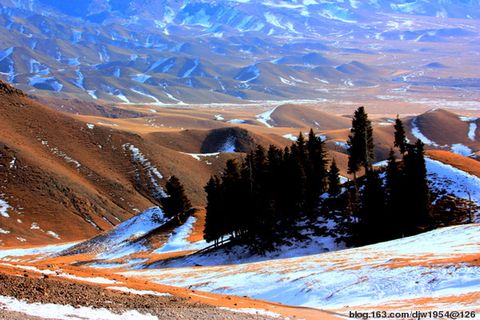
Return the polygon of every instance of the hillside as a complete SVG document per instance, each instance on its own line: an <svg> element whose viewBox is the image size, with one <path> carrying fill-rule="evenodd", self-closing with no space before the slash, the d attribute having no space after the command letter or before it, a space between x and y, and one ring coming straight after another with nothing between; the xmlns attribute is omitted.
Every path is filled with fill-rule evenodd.
<svg viewBox="0 0 480 320"><path fill-rule="evenodd" d="M337 116L316 110L307 106L297 105L290 105L286 104L278 107L272 112L271 116L272 122L275 127L306 128L313 128L320 131L334 130L350 128L351 124L351 120L345 117Z"/></svg>
<svg viewBox="0 0 480 320"><path fill-rule="evenodd" d="M54 111L30 99L22 93L1 82L0 100L0 123L2 127L0 169L3 183L1 192L2 208L0 242L2 246L28 245L85 239L114 226L135 214L157 203L162 193L163 176L174 173L181 176L195 204L203 204L202 187L213 168L189 155L167 147L147 135L143 136L92 123L79 121L65 114ZM212 158L213 162L223 163L223 154ZM188 174L195 167L196 175ZM196 147L200 149L201 143Z"/></svg>
<svg viewBox="0 0 480 320"><path fill-rule="evenodd" d="M293 305L325 309L342 313L347 311L354 306L360 310L374 310L378 309L396 311L407 310L413 302L418 308L427 309L444 308L449 306L452 298L461 305L461 310L470 310L478 305L477 293L479 265L476 258L478 242L476 235L479 230L479 225L468 225L441 229L416 236L360 248L307 256L250 263L182 268L173 270L169 269L156 269L122 272L127 276L163 284L171 284L218 293L242 295Z"/></svg>
<svg viewBox="0 0 480 320"><path fill-rule="evenodd" d="M476 319L480 317L480 73L480 0L63 0L0 0L0 320L254 320L291 319L318 320L363 319Z"/></svg>
<svg viewBox="0 0 480 320"><path fill-rule="evenodd" d="M114 290L128 293L129 299L137 299L149 305L151 296L176 296L175 302L183 305L183 299L211 306L213 313L217 310L253 314L265 319L269 317L292 316L308 319L335 319L344 315L353 307L361 311L382 310L395 312L410 311L411 304L422 310L449 308L452 300L460 304L459 310L472 310L479 302L476 290L478 283L477 235L480 224L467 224L442 228L413 236L362 247L346 249L333 230L337 220L325 217L303 229L302 238L290 241L265 254L253 254L246 245L238 244L205 251L209 244L203 238L205 210L196 210L182 222L165 218L162 209L153 207L125 221L114 228L86 241L41 247L0 250L0 275L6 283L33 278L25 289L7 294L15 300L0 301L10 311L43 310L41 304L32 307L31 302L44 302L36 294L25 297L30 288L60 285L66 281L74 298L80 292L104 290L101 296L110 296ZM426 165L433 194L472 200L480 205L480 177L460 169L474 164L475 160L445 151L429 151ZM84 294L79 305L92 308L89 312L94 313L106 303L101 299L94 302ZM47 301L56 303L59 311L69 300L57 299L55 295ZM129 312L142 311L128 300L124 300L131 307ZM18 310L20 297L26 305ZM148 312L158 312L151 305ZM477 211L474 221L478 222L480 218ZM329 232L317 233L322 227ZM21 273L23 277L9 277ZM79 309L68 309L75 314Z"/></svg>
<svg viewBox="0 0 480 320"><path fill-rule="evenodd" d="M461 116L449 111L441 109L434 109L434 110L412 118L409 123L411 131L410 135L411 139L420 139L429 147L445 149L464 156L473 156L476 152L480 151L480 143L476 132L479 119L475 117L467 117Z"/></svg>
<svg viewBox="0 0 480 320"><path fill-rule="evenodd" d="M0 251L1 269L8 274L27 273L31 275L49 275L44 281L73 281L108 290L119 290L130 293L129 297L163 295L174 295L233 311L261 314L262 318L295 315L307 319L327 319L347 314L352 307L360 311L384 310L395 312L402 311L409 312L413 303L419 310L448 309L454 300L460 311L474 310L479 302L477 293L479 269L477 255L479 224L473 224L440 229L415 236L359 248L285 258L265 259L261 261L223 264L222 255L205 259L206 265L176 268L139 270L129 265L92 265L93 269L69 265L67 257L59 258L44 256L48 253L57 252L67 247L40 248L34 250L20 250ZM283 305L271 304L266 301L279 302ZM61 269L51 270L52 264ZM35 302L36 295L27 299ZM103 306L100 299L95 305ZM92 305L90 301L81 304ZM74 256L75 261L82 256ZM12 305L11 310L19 310ZM69 290L75 287L70 283ZM38 256L31 260L34 253Z"/></svg>

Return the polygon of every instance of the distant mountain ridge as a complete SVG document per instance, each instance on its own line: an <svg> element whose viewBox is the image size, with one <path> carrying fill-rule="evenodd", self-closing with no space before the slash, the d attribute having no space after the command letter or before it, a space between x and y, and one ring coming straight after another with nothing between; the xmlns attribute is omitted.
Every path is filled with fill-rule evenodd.
<svg viewBox="0 0 480 320"><path fill-rule="evenodd" d="M451 24L447 18L463 19L467 22L480 17L479 0L461 1L319 1L315 0L283 1L274 0L262 1L235 0L227 1L176 1L172 0L124 1L90 0L82 1L24 0L0 0L0 27L2 31L0 53L0 77L26 90L32 89L44 94L79 97L83 99L96 99L124 103L179 104L183 103L238 102L250 100L318 99L318 89L326 84L352 86L371 86L391 80L388 70L371 65L371 61L359 61L366 67L358 68L352 65L359 53L375 54L383 41L434 42L459 41L478 37L478 30L467 24ZM420 15L427 19L438 19L436 27L413 18ZM338 66L352 64L348 70Z"/></svg>

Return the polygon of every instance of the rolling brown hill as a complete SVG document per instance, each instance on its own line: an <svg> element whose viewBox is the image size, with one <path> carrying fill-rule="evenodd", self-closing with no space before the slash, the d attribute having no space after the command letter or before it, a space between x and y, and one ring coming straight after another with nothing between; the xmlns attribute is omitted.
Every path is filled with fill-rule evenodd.
<svg viewBox="0 0 480 320"><path fill-rule="evenodd" d="M211 120L218 128L199 130L185 130L176 128L155 132L145 132L128 128L106 126L88 120L106 118L92 117L82 117L60 112L42 104L1 81L0 86L0 201L0 246L21 246L79 240L91 237L109 229L140 211L158 204L163 192L162 187L168 177L174 174L180 178L194 205L201 206L205 203L203 188L210 175L220 173L227 159L240 156L241 152L249 151L256 143L267 145L272 143L281 144L286 141L278 135L255 134L245 129L231 126L222 128L225 124ZM216 153L220 151L228 151L212 155L204 155L199 153Z"/></svg>
<svg viewBox="0 0 480 320"><path fill-rule="evenodd" d="M476 160L447 151L441 150L429 150L425 153L432 159L440 161L444 163L452 166L476 176L480 178L480 161Z"/></svg>
<svg viewBox="0 0 480 320"><path fill-rule="evenodd" d="M7 84L0 83L0 125L1 129L0 144L0 195L2 211L0 218L0 245L30 245L42 243L61 242L88 238L110 228L136 213L158 203L158 198L165 178L174 173L181 178L195 205L203 204L202 187L210 174L221 169L194 158L163 146L153 139L135 134L83 122L38 103ZM215 161L223 165L225 160L222 154Z"/></svg>
<svg viewBox="0 0 480 320"><path fill-rule="evenodd" d="M350 128L351 124L351 120L347 118L319 111L304 105L285 104L277 107L271 116L274 122L276 127L308 128L312 127L322 131L329 130L333 130Z"/></svg>
<svg viewBox="0 0 480 320"><path fill-rule="evenodd" d="M336 159L343 175L345 175L347 158L345 144L349 133L350 119L320 112L306 106L282 105L271 114L276 127L285 126L284 128L269 128L247 124L234 124L213 120L216 111L167 108L151 115L141 112L142 118L136 118L137 114L110 109L117 116L129 116L123 119L105 119L111 115L102 113L105 109L95 116L80 116L60 112L44 105L6 84L0 84L0 246L30 245L78 240L88 238L107 230L135 214L159 203L159 199L163 194L162 186L170 175L178 175L195 207L205 205L203 186L211 175L222 173L226 159L241 157L242 153L250 151L256 144L284 146L292 142L281 136L293 129L313 127L327 137L327 145L331 157ZM457 115L441 110L417 116L417 124L425 134L440 143L461 142L474 148L475 141L466 141L469 123L460 119ZM384 160L393 144L393 126L375 126L376 161ZM144 126L150 119L164 119L170 117L175 118L172 128ZM208 121L208 127L201 129L182 129L194 121L199 126ZM103 125L114 120L121 125ZM81 103L75 102L81 110Z"/></svg>
<svg viewBox="0 0 480 320"><path fill-rule="evenodd" d="M436 109L415 117L405 123L411 128L417 127L421 133L440 147L449 149L453 144L461 144L470 148L475 152L480 150L480 142L476 136L476 134L474 139L469 138L470 123L475 123L478 125L480 121L474 118L464 120L456 114L443 109ZM408 138L415 139L411 134Z"/></svg>

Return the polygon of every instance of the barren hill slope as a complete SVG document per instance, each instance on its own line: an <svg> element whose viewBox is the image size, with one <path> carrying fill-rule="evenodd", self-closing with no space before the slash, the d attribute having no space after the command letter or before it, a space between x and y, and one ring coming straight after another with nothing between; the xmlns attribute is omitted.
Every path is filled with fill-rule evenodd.
<svg viewBox="0 0 480 320"><path fill-rule="evenodd" d="M2 230L1 239L4 245L15 244L31 244L39 242L71 240L93 235L102 230L108 229L122 220L131 216L134 208L143 209L151 204L150 200L136 191L128 172L133 170L129 155L122 146L127 142L134 143L140 141L139 137L125 133L86 124L54 111L31 100L18 91L12 91L10 87L1 83L0 93L1 159L0 174L2 178L1 186L4 211L0 221ZM15 233L15 237L8 236Z"/></svg>
<svg viewBox="0 0 480 320"><path fill-rule="evenodd" d="M474 117L463 117L446 110L440 109L436 109L412 118L408 123L411 133L409 138L422 140L425 144L431 147L447 149L462 155L467 156L480 150L480 143L476 132L479 123L479 119Z"/></svg>
<svg viewBox="0 0 480 320"><path fill-rule="evenodd" d="M8 85L0 82L0 165L1 186L0 197L0 245L24 245L85 239L111 227L156 203L163 194L162 186L164 178L176 173L183 179L195 205L203 203L202 187L213 169L208 165L176 150L169 149L153 139L91 123L83 122L39 104ZM220 157L218 161L224 163L224 159Z"/></svg>
<svg viewBox="0 0 480 320"><path fill-rule="evenodd" d="M277 107L271 116L276 126L281 127L306 128L312 127L323 131L349 128L351 124L351 120L347 118L334 115L319 111L309 107L301 105L286 104Z"/></svg>

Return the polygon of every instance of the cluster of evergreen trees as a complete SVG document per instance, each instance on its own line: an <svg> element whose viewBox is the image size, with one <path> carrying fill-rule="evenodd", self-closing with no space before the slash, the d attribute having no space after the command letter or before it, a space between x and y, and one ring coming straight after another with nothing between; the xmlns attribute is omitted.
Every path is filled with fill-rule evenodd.
<svg viewBox="0 0 480 320"><path fill-rule="evenodd" d="M282 150L272 145L268 150L260 146L250 153L239 164L234 160L229 160L221 177L212 177L205 188L207 195L207 213L205 230L204 234L207 241L218 242L226 236L235 239L242 239L258 251L269 250L282 239L301 236L295 225L298 220L305 216L311 216L316 213L319 203L319 196L327 190L327 183L329 176L327 157L324 142L311 130L306 141L301 133L296 142ZM334 167L337 173L334 178L336 185L332 189L340 190L339 183L338 168Z"/></svg>
<svg viewBox="0 0 480 320"><path fill-rule="evenodd" d="M373 169L374 147L372 126L364 107L355 110L348 142L348 172L354 176L354 180L341 186L339 170L334 159L329 163L324 142L310 130L307 141L300 132L296 142L282 150L272 145L267 150L260 145L240 162L229 160L221 176L212 176L205 188L207 195L207 213L204 234L206 240L217 244L226 239L242 241L258 252L274 249L276 245L288 239L302 238L302 228L308 220L313 224L320 217L337 220L337 234L345 234L344 240L353 245L372 243L415 233L428 226L431 212L429 190L426 172L423 144L419 141L412 145L407 142L402 122L397 118L395 125L395 140L396 154L392 149L386 169ZM395 154L401 155L402 161L396 159Z"/></svg>
<svg viewBox="0 0 480 320"><path fill-rule="evenodd" d="M361 182L354 178L354 189L350 191L349 204L345 209L350 208L349 226L341 226L348 231L347 240L356 245L374 243L414 234L431 226L431 201L424 155L424 144L418 139L415 144L408 144L403 125L398 116L395 123L394 146L398 149L397 154L401 155L402 161L397 160L395 151L391 149L386 169L374 170L372 163L374 158L373 130L363 107L361 107L354 113L351 132L348 143L348 152L349 156L348 171L356 177L356 172L363 168L365 174ZM385 174L385 180L380 176ZM361 191L358 190L361 183Z"/></svg>

